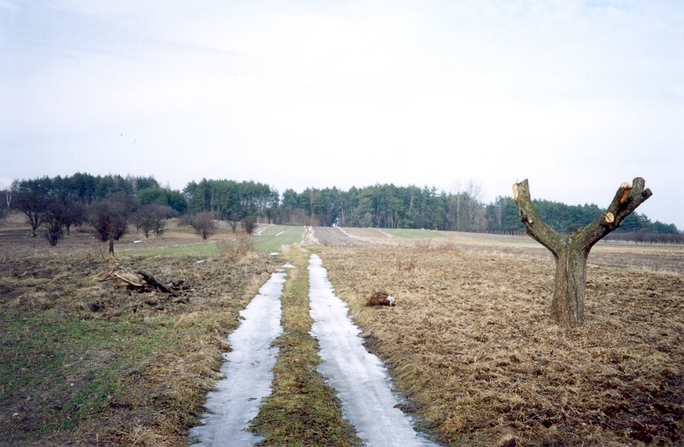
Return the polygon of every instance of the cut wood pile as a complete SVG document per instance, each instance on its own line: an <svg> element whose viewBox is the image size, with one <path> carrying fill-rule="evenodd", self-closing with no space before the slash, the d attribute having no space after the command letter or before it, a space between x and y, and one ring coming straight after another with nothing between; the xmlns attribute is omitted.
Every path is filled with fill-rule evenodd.
<svg viewBox="0 0 684 447"><path fill-rule="evenodd" d="M165 283L157 279L150 273L144 270L131 271L126 269L120 265L117 265L100 280L101 282L110 281L118 286L122 286L131 290L135 290L142 293L157 290L160 292L176 297L186 289L186 280L181 280L169 283Z"/></svg>

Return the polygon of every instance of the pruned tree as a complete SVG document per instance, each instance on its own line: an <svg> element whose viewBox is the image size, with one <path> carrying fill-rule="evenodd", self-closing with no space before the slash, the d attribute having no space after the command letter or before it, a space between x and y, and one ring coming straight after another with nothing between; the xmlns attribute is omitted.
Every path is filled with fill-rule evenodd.
<svg viewBox="0 0 684 447"><path fill-rule="evenodd" d="M556 264L553 298L551 308L552 316L555 322L566 327L582 325L584 318L584 309L587 259L593 245L609 233L619 227L623 220L653 194L646 188L644 178L636 177L631 185L625 182L618 189L614 198L605 213L586 226L564 236L555 231L538 216L532 203L527 179L513 185L513 195L518 207L518 214L530 236L551 251L555 258Z"/></svg>

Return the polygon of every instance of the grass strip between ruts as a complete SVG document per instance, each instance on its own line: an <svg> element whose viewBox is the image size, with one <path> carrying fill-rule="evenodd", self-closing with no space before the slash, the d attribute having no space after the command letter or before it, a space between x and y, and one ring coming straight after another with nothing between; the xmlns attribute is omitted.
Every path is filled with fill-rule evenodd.
<svg viewBox="0 0 684 447"><path fill-rule="evenodd" d="M308 278L307 264L309 251L298 248L291 248L289 255L290 260L297 268L287 270L288 278L281 300L283 308L282 321L285 333L274 342L280 349L274 373L273 393L266 399L253 423L252 429L266 438L260 445L267 446L292 446L315 445L338 446L356 446L362 444L350 423L342 418L340 403L334 392L315 369L320 362L318 343L309 333L313 321L309 315Z"/></svg>

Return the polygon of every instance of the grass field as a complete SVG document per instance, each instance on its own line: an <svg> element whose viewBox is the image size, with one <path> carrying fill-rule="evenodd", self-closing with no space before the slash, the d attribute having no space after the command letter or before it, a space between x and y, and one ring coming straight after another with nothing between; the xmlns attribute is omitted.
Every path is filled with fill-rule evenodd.
<svg viewBox="0 0 684 447"><path fill-rule="evenodd" d="M207 243L199 243L195 245L174 246L153 248L149 249L130 249L125 251L126 256L152 257L156 256L177 257L191 257L201 259L216 257L219 253L219 250L216 241L212 241Z"/></svg>
<svg viewBox="0 0 684 447"><path fill-rule="evenodd" d="M302 235L304 231L304 227L300 226L270 225L260 232L259 236L254 235L255 248L260 251L268 253L273 252L280 252L283 245L291 245L300 243L302 240Z"/></svg>
<svg viewBox="0 0 684 447"><path fill-rule="evenodd" d="M436 231L420 229L382 229L381 231L383 232L399 238L414 239L423 239L442 238L446 236L443 233Z"/></svg>

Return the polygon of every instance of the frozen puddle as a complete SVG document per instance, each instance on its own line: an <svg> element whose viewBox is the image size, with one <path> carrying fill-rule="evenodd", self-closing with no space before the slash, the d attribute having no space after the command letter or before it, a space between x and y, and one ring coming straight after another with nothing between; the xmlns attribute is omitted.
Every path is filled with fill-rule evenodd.
<svg viewBox="0 0 684 447"><path fill-rule="evenodd" d="M311 315L314 321L311 333L319 342L322 362L318 370L336 391L342 402L344 417L349 420L356 429L359 437L366 442L367 446L436 446L436 444L422 438L413 430L410 419L400 410L394 406L399 403L391 390L391 382L385 367L378 357L368 352L363 345L362 339L358 335L360 331L347 316L347 305L335 295L319 256L312 254L309 264L310 297Z"/></svg>
<svg viewBox="0 0 684 447"><path fill-rule="evenodd" d="M210 411L202 417L202 425L190 430L190 436L199 440L199 446L216 447L229 446L233 447L252 446L263 439L245 430L252 419L257 416L262 399L270 394L273 377L272 370L276 362L278 348L270 345L282 332L280 296L285 282L285 274L282 269L275 272L261 288L256 296L240 314L242 323L228 338L232 351L223 355L226 361L220 371L227 377L217 384L218 391L208 393L206 408Z"/></svg>

